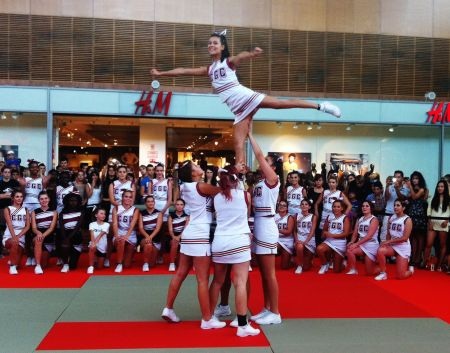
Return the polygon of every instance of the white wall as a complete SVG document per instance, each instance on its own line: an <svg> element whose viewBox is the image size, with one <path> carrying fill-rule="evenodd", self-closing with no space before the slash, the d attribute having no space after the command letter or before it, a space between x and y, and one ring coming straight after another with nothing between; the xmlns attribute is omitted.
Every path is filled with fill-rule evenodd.
<svg viewBox="0 0 450 353"><path fill-rule="evenodd" d="M415 169L423 173L429 187L433 187L438 178L438 157L440 129L434 126L402 126L395 128L395 132L391 133L387 131L390 126L353 126L351 131L346 131L346 125L323 125L319 131L315 124L310 132L306 129L307 125L302 125L297 129L292 129L292 123L283 123L280 129L274 122L254 122L253 130L256 139L265 153L270 151L289 152L311 152L312 162L317 164L317 169L320 170L320 164L325 161L326 153L334 152L339 153L368 153L369 163L374 163L376 172L380 173L383 183L386 177L393 174L394 170L401 169L408 177ZM447 151L450 151L450 142L447 142Z"/></svg>
<svg viewBox="0 0 450 353"><path fill-rule="evenodd" d="M166 128L164 124L144 123L141 123L140 130L139 153L139 164L142 165L142 164L146 165L150 163L155 161L159 162L166 163Z"/></svg>

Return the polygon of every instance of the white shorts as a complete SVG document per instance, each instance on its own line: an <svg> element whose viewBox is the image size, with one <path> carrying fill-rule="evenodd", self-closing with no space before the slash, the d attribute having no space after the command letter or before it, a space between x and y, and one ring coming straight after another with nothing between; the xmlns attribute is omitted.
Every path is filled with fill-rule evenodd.
<svg viewBox="0 0 450 353"><path fill-rule="evenodd" d="M342 257L344 257L346 252L346 239L327 239L323 242L326 244Z"/></svg>
<svg viewBox="0 0 450 353"><path fill-rule="evenodd" d="M261 93L256 92L244 86L240 85L237 89L235 87L236 92L229 97L225 102L235 116L234 124L236 124L243 120L248 116L256 112L260 104L265 97L265 95Z"/></svg>
<svg viewBox="0 0 450 353"><path fill-rule="evenodd" d="M250 246L251 245L250 234L245 232L244 234L230 235L215 235L213 241L211 245L212 257L212 261L216 263L233 264L244 263L242 262L250 261L251 257Z"/></svg>
<svg viewBox="0 0 450 353"><path fill-rule="evenodd" d="M252 251L253 253L262 255L267 254L277 254L277 246L279 233L278 228L273 217L255 217L254 228L254 235L252 241Z"/></svg>
<svg viewBox="0 0 450 353"><path fill-rule="evenodd" d="M195 224L189 223L184 230L181 236L180 248L180 252L188 256L193 256L197 257L204 256L211 256L211 245L209 241L210 229L210 223Z"/></svg>
<svg viewBox="0 0 450 353"><path fill-rule="evenodd" d="M380 245L376 242L370 241L365 243L360 246L361 249L365 254L371 261L376 262L377 260L377 253L379 246Z"/></svg>
<svg viewBox="0 0 450 353"><path fill-rule="evenodd" d="M103 253L103 254L107 252L107 240L106 235L104 235L99 242L98 244L97 242L96 248L99 252ZM91 246L91 242L89 242L89 246Z"/></svg>
<svg viewBox="0 0 450 353"><path fill-rule="evenodd" d="M136 247L137 239L136 233L134 230L130 235L127 241L127 242L135 247ZM119 230L119 237L124 237L126 234L126 232L122 234L121 233Z"/></svg>
<svg viewBox="0 0 450 353"><path fill-rule="evenodd" d="M408 259L410 258L411 252L411 246L409 241L406 242L394 244L390 244L396 253L403 258Z"/></svg>
<svg viewBox="0 0 450 353"><path fill-rule="evenodd" d="M310 252L314 254L316 251L316 245L315 236L313 235L308 243L304 244L304 245ZM306 240L307 236L297 235L297 239L300 241L304 242Z"/></svg>
<svg viewBox="0 0 450 353"><path fill-rule="evenodd" d="M280 246L290 254L292 255L294 252L294 240L292 236L288 236L284 237L279 236L278 243Z"/></svg>

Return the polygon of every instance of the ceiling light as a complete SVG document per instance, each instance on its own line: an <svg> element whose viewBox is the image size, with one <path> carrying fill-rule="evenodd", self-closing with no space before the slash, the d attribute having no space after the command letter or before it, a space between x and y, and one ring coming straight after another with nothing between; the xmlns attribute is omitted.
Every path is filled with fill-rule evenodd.
<svg viewBox="0 0 450 353"><path fill-rule="evenodd" d="M107 148L108 146L108 144L104 144L104 147Z"/></svg>
<svg viewBox="0 0 450 353"><path fill-rule="evenodd" d="M216 146L219 144L218 141L215 141L214 144Z"/></svg>
<svg viewBox="0 0 450 353"><path fill-rule="evenodd" d="M395 129L394 126L392 126L387 130L392 133L396 130Z"/></svg>
<svg viewBox="0 0 450 353"><path fill-rule="evenodd" d="M307 127L307 130L312 130L313 128L312 124L310 122Z"/></svg>

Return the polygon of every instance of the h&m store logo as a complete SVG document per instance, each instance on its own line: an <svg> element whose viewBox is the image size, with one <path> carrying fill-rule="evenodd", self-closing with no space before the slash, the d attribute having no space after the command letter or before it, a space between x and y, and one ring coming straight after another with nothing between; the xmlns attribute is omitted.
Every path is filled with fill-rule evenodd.
<svg viewBox="0 0 450 353"><path fill-rule="evenodd" d="M143 91L139 100L135 102L136 107L135 112L136 116L141 109L140 115L145 115L149 114L153 115L156 113L162 113L167 117L169 110L172 96L172 92L167 92L165 95L163 91L156 92L158 91L152 89L149 91ZM153 108L152 105L154 95L156 95L156 100L154 101Z"/></svg>
<svg viewBox="0 0 450 353"><path fill-rule="evenodd" d="M431 108L427 113L427 119L426 123L437 124L449 124L450 122L450 102L434 102Z"/></svg>

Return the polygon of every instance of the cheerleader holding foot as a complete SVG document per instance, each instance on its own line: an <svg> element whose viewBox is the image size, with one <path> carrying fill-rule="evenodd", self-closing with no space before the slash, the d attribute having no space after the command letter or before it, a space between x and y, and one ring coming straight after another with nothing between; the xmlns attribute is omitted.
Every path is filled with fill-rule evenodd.
<svg viewBox="0 0 450 353"><path fill-rule="evenodd" d="M106 257L107 247L107 236L109 232L110 227L109 223L105 222L106 216L106 210L102 208L97 208L94 212L94 216L96 221L89 224L90 241L89 246L89 266L87 270L88 274L94 274L94 267L95 261L97 264L97 268L101 270L104 266L104 261Z"/></svg>
<svg viewBox="0 0 450 353"><path fill-rule="evenodd" d="M212 60L211 65L197 68L178 68L167 71L160 71L152 68L151 73L154 77L165 76L171 77L184 75L191 76L209 76L214 89L219 95L222 102L226 103L235 116L233 130L234 145L236 157L236 167L239 173L243 172L245 159L245 141L249 132L249 126L254 115L259 108L283 109L298 108L314 109L340 117L341 113L338 107L328 102L318 103L296 99L280 99L255 92L245 87L240 84L236 75L236 69L242 61L252 59L261 55L263 50L257 47L250 51L245 51L233 56L230 55L225 31L218 33L213 33L208 42L208 52Z"/></svg>
<svg viewBox="0 0 450 353"><path fill-rule="evenodd" d="M312 267L312 263L316 249L315 232L317 221L317 217L310 213L312 206L310 202L304 199L300 204L301 213L297 214L296 218L295 237L296 261L297 267L294 273L296 274L300 274L304 271L308 270Z"/></svg>

